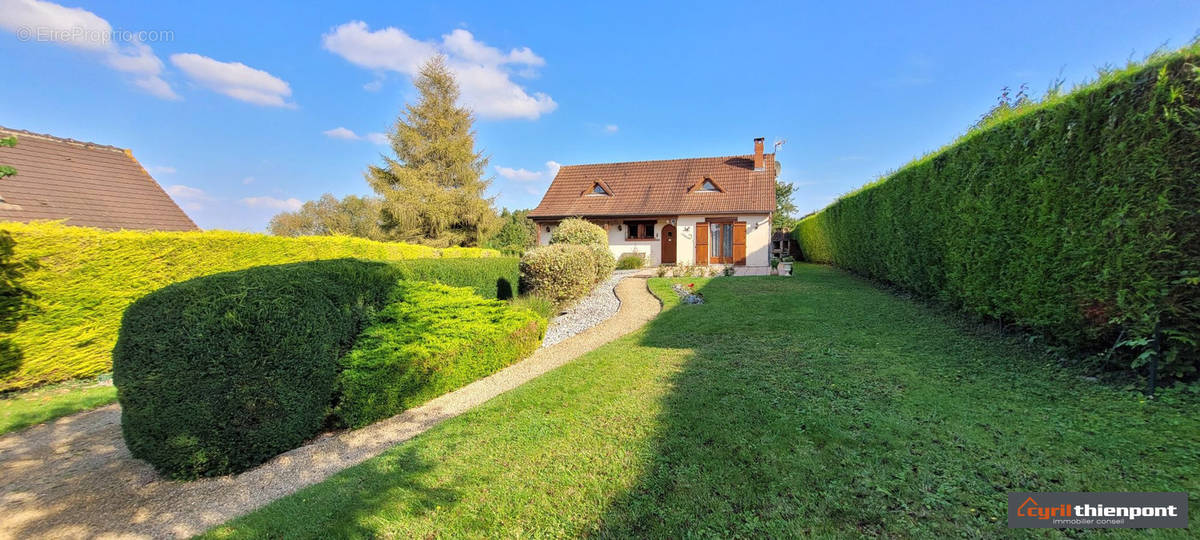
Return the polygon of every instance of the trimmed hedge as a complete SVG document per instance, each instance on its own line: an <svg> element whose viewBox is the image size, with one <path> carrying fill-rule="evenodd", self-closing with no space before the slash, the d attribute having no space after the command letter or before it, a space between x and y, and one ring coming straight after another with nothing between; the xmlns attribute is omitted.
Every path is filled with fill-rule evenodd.
<svg viewBox="0 0 1200 540"><path fill-rule="evenodd" d="M153 464L161 472L177 479L226 474L245 470L314 436L323 426L334 395L338 359L350 349L372 311L383 306L396 282L396 270L391 265L350 260L334 260L261 267L204 277L167 286L140 299L127 309L114 353L114 379L122 409L122 433L133 456Z"/></svg>
<svg viewBox="0 0 1200 540"><path fill-rule="evenodd" d="M372 322L342 361L337 386L340 400L333 413L341 425L357 428L391 416L502 369L537 350L545 331L547 321L531 311L512 309L504 302L482 298L465 289L428 283L404 282L392 291L388 305L374 317Z"/></svg>
<svg viewBox="0 0 1200 540"><path fill-rule="evenodd" d="M550 244L566 244L583 245L598 244L606 247L609 245L606 231L601 227L581 218L569 218L560 222L551 235Z"/></svg>
<svg viewBox="0 0 1200 540"><path fill-rule="evenodd" d="M339 398L341 360L362 335L364 347L376 340L411 338L431 340L424 345L438 358L414 356L411 364L424 366L443 361L419 388L407 388L419 393L388 405L408 404L495 366L537 346L545 322L524 333L513 331L513 321L538 320L531 312L510 313L505 303L475 297L471 289L399 280L410 271L406 264L345 259L260 267L198 278L167 286L137 301L127 309L114 353L114 380L122 407L122 430L130 452L173 478L190 478L233 473L252 467L311 438L332 421L330 410L339 404L355 422L384 409L359 405L374 402L364 386L345 385L355 392L349 401ZM482 328L489 319L507 332L502 335ZM415 325L405 333L398 330L396 320ZM477 341L461 340L464 331L474 332ZM400 366L404 358L387 358L392 368ZM363 333L373 321L383 326ZM394 396L401 391L383 385Z"/></svg>
<svg viewBox="0 0 1200 540"><path fill-rule="evenodd" d="M844 197L817 214L801 221L793 233L808 260L831 263L930 297L945 299L963 309L1041 332L1055 342L1106 353L1118 342L1135 369L1146 362L1158 326L1162 350L1160 372L1183 378L1195 376L1200 352L1200 153L1200 46L1193 47L1102 78L1096 83L999 120L857 192Z"/></svg>
<svg viewBox="0 0 1200 540"><path fill-rule="evenodd" d="M395 263L400 270L400 279L433 282L462 287L470 287L479 295L486 298L505 300L514 298L520 277L519 259L515 257L495 257L493 258L411 260Z"/></svg>
<svg viewBox="0 0 1200 540"><path fill-rule="evenodd" d="M579 299L588 294L595 282L597 270L593 249L587 246L567 244L552 244L535 248L526 253L520 260L520 280L522 292L540 296L550 300L561 306Z"/></svg>
<svg viewBox="0 0 1200 540"><path fill-rule="evenodd" d="M3 223L0 230L7 230L15 242L12 260L26 266L20 284L36 296L25 305L24 316L14 330L0 332L0 343L11 343L0 360L0 391L31 387L43 383L97 375L112 369L111 351L116 340L121 314L135 299L164 286L200 276L270 264L351 257L376 260L393 260L446 257L497 257L497 251L472 248L435 248L399 243L387 243L347 237L316 236L290 238L222 231L196 232L115 232L51 223ZM481 282L453 284L469 285L484 293L490 286ZM516 279L516 260L500 263L512 266L508 279Z"/></svg>

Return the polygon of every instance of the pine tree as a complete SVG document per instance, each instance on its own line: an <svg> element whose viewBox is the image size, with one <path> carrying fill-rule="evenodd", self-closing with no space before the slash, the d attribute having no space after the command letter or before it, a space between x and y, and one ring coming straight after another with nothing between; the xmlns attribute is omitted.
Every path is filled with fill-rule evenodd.
<svg viewBox="0 0 1200 540"><path fill-rule="evenodd" d="M484 197L491 180L483 177L489 159L474 150L473 116L469 110L456 105L460 89L440 55L425 64L413 82L421 97L417 103L406 105L406 111L396 121L395 129L389 136L395 158L385 157L383 166L370 166L366 176L371 186L382 198L381 220L383 228L393 239L420 243L440 247L457 245L478 247L498 224L492 199Z"/></svg>

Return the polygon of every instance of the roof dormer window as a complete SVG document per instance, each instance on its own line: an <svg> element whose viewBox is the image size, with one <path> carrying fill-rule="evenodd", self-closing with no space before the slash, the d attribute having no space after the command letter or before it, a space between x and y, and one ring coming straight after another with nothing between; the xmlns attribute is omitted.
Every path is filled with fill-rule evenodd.
<svg viewBox="0 0 1200 540"><path fill-rule="evenodd" d="M724 190L716 181L709 177L705 177L693 184L688 190L692 192L707 193L723 193Z"/></svg>
<svg viewBox="0 0 1200 540"><path fill-rule="evenodd" d="M581 195L592 196L611 196L612 192L604 182L603 180L595 180L590 189L584 191Z"/></svg>

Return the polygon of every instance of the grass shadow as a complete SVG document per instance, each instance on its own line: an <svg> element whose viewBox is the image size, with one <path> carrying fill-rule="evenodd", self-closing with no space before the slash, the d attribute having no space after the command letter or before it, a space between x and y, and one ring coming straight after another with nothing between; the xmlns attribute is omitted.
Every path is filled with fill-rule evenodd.
<svg viewBox="0 0 1200 540"><path fill-rule="evenodd" d="M1011 336L972 330L970 322L914 301L897 298L860 279L827 267L797 265L796 276L666 280L650 282L668 308L645 329L641 345L695 352L671 378L671 390L663 396L653 451L636 483L609 504L595 528L599 537L767 537L826 536L979 537L1040 534L1006 529L1006 492L1016 491L1200 491L1200 468L1194 448L1200 447L1200 419L1193 414L1195 399L1168 399L1148 404L1135 393L1085 380L1045 353ZM672 282L694 283L707 299L704 305L680 305L669 287Z"/></svg>

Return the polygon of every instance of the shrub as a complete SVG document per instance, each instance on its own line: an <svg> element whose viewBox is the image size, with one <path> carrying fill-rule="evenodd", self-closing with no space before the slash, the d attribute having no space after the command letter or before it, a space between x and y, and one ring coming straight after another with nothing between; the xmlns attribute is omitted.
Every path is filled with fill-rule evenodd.
<svg viewBox="0 0 1200 540"><path fill-rule="evenodd" d="M168 285L200 276L270 264L351 257L376 260L496 256L495 251L472 248L448 248L441 250L415 245L330 236L289 238L222 231L190 232L112 232L52 223L4 223L0 228L10 232L15 243L13 260L34 263L26 268L21 285L34 295L24 318L13 331L0 331L0 342L10 342L20 360L9 375L0 374L0 391L30 387L42 383L92 376L112 369L111 351L116 340L122 312L138 297Z"/></svg>
<svg viewBox="0 0 1200 540"><path fill-rule="evenodd" d="M593 284L598 284L608 279L612 274L617 264L617 262L608 247L597 244L592 244L588 246L591 249L595 266L594 279Z"/></svg>
<svg viewBox="0 0 1200 540"><path fill-rule="evenodd" d="M645 265L646 259L645 255L640 253L624 253L617 260L616 268L623 270L640 269Z"/></svg>
<svg viewBox="0 0 1200 540"><path fill-rule="evenodd" d="M1196 180L1200 157L1200 84L1194 69L1200 61L1200 44L1116 73L1104 74L1096 84L996 117L947 148L923 158L803 220L793 233L808 260L831 263L956 305L966 310L1041 332L1055 342L1089 350L1108 350L1120 338L1135 369L1151 357L1156 326L1161 332L1161 371L1177 377L1195 376L1200 349L1200 183Z"/></svg>
<svg viewBox="0 0 1200 540"><path fill-rule="evenodd" d="M142 298L127 309L114 352L114 380L122 407L122 432L131 453L171 477L182 478L233 473L255 465L314 436L323 425L333 398L338 358L349 350L372 310L382 307L395 284L396 270L392 265L349 260L334 260L261 267L203 277L167 286Z"/></svg>
<svg viewBox="0 0 1200 540"><path fill-rule="evenodd" d="M522 309L532 311L546 319L552 318L558 311L558 309L554 302L544 297L532 294L526 294L514 298L510 301L510 305L515 309Z"/></svg>
<svg viewBox="0 0 1200 540"><path fill-rule="evenodd" d="M377 314L342 362L337 384L339 401L333 412L339 424L356 428L390 416L497 371L530 354L538 347L545 330L546 320L532 311L510 308L506 303L481 298L465 288L455 288L429 283L403 282L392 291L388 305Z"/></svg>
<svg viewBox="0 0 1200 540"><path fill-rule="evenodd" d="M511 257L493 257L495 258L453 259L434 259L402 261L394 263L399 270L399 279L433 282L456 286L471 287L481 297L504 300L514 298L520 275L519 259Z"/></svg>
<svg viewBox="0 0 1200 540"><path fill-rule="evenodd" d="M586 246L566 244L553 244L535 248L526 253L520 262L521 287L523 293L530 293L542 296L560 305L565 305L588 294L593 286L597 273L595 258L592 248Z"/></svg>
<svg viewBox="0 0 1200 540"><path fill-rule="evenodd" d="M606 231L599 226L580 218L569 218L560 222L551 235L550 244L562 244L585 245L598 244L606 247L609 245Z"/></svg>
<svg viewBox="0 0 1200 540"><path fill-rule="evenodd" d="M122 408L122 428L130 452L172 477L183 479L242 471L298 445L328 425L331 405L339 405L339 422L360 426L387 410L412 404L506 365L537 348L545 322L531 311L510 309L506 303L476 296L471 288L402 280L413 271L407 264L342 259L260 267L203 277L168 286L137 301L127 310L114 353L114 378ZM364 374L382 363L397 373L372 372L375 384L340 374L343 366ZM459 280L469 282L478 277L472 272ZM455 274L441 273L443 280L455 279ZM394 357L381 357L390 345ZM357 356L343 359L352 349Z"/></svg>

